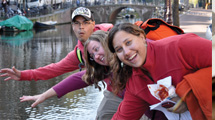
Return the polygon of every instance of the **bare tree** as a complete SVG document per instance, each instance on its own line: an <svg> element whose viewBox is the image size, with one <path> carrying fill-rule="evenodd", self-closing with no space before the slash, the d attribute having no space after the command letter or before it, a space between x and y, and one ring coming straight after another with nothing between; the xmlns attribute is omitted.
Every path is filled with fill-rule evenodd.
<svg viewBox="0 0 215 120"><path fill-rule="evenodd" d="M174 25L179 27L180 26L179 19L179 0L173 0L172 8L173 18L173 25Z"/></svg>
<svg viewBox="0 0 215 120"><path fill-rule="evenodd" d="M171 5L172 7L171 0L165 0L165 15L164 16L165 20L168 24L172 24L172 9Z"/></svg>
<svg viewBox="0 0 215 120"><path fill-rule="evenodd" d="M51 0L51 5L53 8L53 2L54 4L53 0Z"/></svg>
<svg viewBox="0 0 215 120"><path fill-rule="evenodd" d="M23 0L23 10L25 11L26 10L27 0Z"/></svg>
<svg viewBox="0 0 215 120"><path fill-rule="evenodd" d="M215 23L215 12L213 10L212 13L212 36L214 36L215 34L215 25L214 27Z"/></svg>

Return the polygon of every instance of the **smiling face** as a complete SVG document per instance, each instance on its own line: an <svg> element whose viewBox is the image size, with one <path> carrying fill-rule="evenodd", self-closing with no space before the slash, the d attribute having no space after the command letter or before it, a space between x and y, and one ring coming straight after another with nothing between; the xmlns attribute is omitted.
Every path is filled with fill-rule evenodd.
<svg viewBox="0 0 215 120"><path fill-rule="evenodd" d="M93 32L95 25L95 21L89 20L88 22L86 19L81 16L77 16L72 24L73 30L77 38L84 44L85 41L86 43L86 41L90 36Z"/></svg>
<svg viewBox="0 0 215 120"><path fill-rule="evenodd" d="M132 67L140 67L144 64L146 57L146 53L147 49L145 39L143 35L141 34L138 36L134 35L124 31L117 31L113 39L113 47L117 55L120 60L121 61L126 64Z"/></svg>
<svg viewBox="0 0 215 120"><path fill-rule="evenodd" d="M107 59L106 59L104 50L100 42L92 40L90 41L89 42L87 48L88 53L89 53L91 58L90 59L95 61L96 62L101 65L108 66L108 64Z"/></svg>

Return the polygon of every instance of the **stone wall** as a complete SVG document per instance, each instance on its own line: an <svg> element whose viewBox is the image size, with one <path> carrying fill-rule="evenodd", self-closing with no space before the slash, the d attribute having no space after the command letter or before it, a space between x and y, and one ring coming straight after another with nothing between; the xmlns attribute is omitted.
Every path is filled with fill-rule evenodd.
<svg viewBox="0 0 215 120"><path fill-rule="evenodd" d="M57 24L63 24L70 23L71 21L71 10L69 9L64 9L66 10L57 11L52 14L44 15L36 17L28 18L34 22L38 21L38 22L53 21L57 21Z"/></svg>

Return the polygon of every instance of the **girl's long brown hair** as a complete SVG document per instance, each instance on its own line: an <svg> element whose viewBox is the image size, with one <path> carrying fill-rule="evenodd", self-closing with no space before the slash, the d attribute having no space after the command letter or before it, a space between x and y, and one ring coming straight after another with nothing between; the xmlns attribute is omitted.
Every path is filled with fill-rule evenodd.
<svg viewBox="0 0 215 120"><path fill-rule="evenodd" d="M101 90L101 88L98 84L98 82L108 77L110 77L110 72L111 74L110 67L108 66L104 66L97 63L91 58L89 52L87 51L87 47L90 41L96 41L100 42L105 52L105 58L109 61L113 60L113 55L108 48L107 44L107 40L108 32L102 31L103 30L98 30L94 32L85 43L84 46L84 52L85 64L86 72L82 78L87 84L94 84L97 89ZM105 88L105 85L103 81L102 81L103 84Z"/></svg>
<svg viewBox="0 0 215 120"><path fill-rule="evenodd" d="M127 80L131 77L132 73L132 67L129 66L124 64L123 66L121 65L122 63L118 58L116 55L115 50L113 46L113 39L115 35L118 31L124 31L128 33L128 34L132 34L136 36L140 36L140 34L143 34L145 38L145 33L142 29L135 25L130 23L123 23L121 24L115 25L110 31L108 37L108 46L111 52L114 53L114 58L115 56L116 60L111 62L111 67L113 74L113 76L114 80L112 81L113 91L115 93L117 93L121 91L125 88Z"/></svg>

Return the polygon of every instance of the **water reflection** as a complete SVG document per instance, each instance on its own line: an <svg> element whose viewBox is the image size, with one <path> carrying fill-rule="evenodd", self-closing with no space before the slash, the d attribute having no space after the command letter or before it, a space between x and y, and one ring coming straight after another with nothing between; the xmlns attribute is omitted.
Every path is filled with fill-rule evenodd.
<svg viewBox="0 0 215 120"><path fill-rule="evenodd" d="M33 102L28 102L20 103L18 98L24 95L33 95L41 93L45 91L72 73L67 73L67 74L45 81L30 81L10 81L4 82L2 77L0 80L0 119L8 119L12 120L16 119L21 120L30 119L63 119L63 120L71 118L73 120L94 119L96 114L96 110L103 96L101 91L100 92L92 86L70 93L59 99L55 97L44 102L37 107L32 110L30 106ZM43 31L31 31L30 33L26 33L11 35L1 34L0 41L0 68L4 68L9 67L16 66L16 68L21 70L28 69L32 69L47 65L51 63L55 63L59 61L66 56L69 52L73 50L75 45L78 43L72 32L70 24L58 26L54 29Z"/></svg>
<svg viewBox="0 0 215 120"><path fill-rule="evenodd" d="M25 43L33 38L33 32L31 31L25 31L23 32L2 32L0 33L2 42L8 43L9 44L13 46L17 46L21 45Z"/></svg>
<svg viewBox="0 0 215 120"><path fill-rule="evenodd" d="M126 19L122 18L118 18L116 21L116 24L127 22L131 23L135 23L137 21L145 21L140 19L142 18L124 18Z"/></svg>

